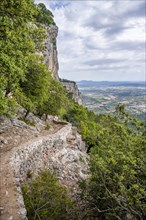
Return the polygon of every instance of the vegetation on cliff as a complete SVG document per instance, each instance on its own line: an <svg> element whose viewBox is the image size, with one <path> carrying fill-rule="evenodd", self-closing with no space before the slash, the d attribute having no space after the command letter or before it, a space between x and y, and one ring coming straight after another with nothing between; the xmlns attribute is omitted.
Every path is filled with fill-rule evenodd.
<svg viewBox="0 0 146 220"><path fill-rule="evenodd" d="M48 86L53 83L53 79L51 77L51 73L47 69L42 56L35 53L39 52L43 49L43 43L46 35L46 31L43 25L45 24L44 20L46 21L48 26L54 24L53 17L51 13L43 4L35 5L32 0L10 1L3 0L0 2L1 12L1 17L0 15L2 33L1 31L1 44L0 42L1 53L0 57L1 61L0 68L1 68L0 83L0 115L10 116L16 112L16 108L20 105L24 106L27 110L27 112L32 111L36 111L36 109L46 103L49 91L56 93ZM56 90L56 86L54 89Z"/></svg>
<svg viewBox="0 0 146 220"><path fill-rule="evenodd" d="M90 177L86 180L80 182L79 184L81 191L80 200L82 200L82 208L79 212L80 207L76 207L71 211L72 215L68 219L91 219L98 218L104 220L130 219L143 220L146 212L145 199L146 192L145 189L146 167L145 149L146 144L145 135L146 130L145 123L129 116L125 110L124 106L120 104L116 106L116 116L104 115L96 115L83 107L70 100L69 105L64 115L64 119L68 120L74 125L78 127L78 129L86 143L87 151L90 156L90 160L89 164L90 170ZM27 200L26 204L29 211L28 201L31 195L36 201L43 196L36 187L37 194L31 193L25 195ZM45 199L44 204L48 202L48 198ZM33 209L33 216L35 215L35 211ZM47 184L44 180L43 184ZM55 220L55 217L51 218ZM39 185L38 178L37 180Z"/></svg>
<svg viewBox="0 0 146 220"><path fill-rule="evenodd" d="M145 129L146 125L142 122L136 119L132 119L125 111L124 106L118 105L116 109L115 116L107 115L96 115L92 112L74 102L65 89L60 83L52 79L51 74L48 70L42 57L36 53L42 49L46 33L44 26L54 24L53 17L51 13L43 4L35 5L32 0L14 0L0 0L2 30L0 48L1 46L1 53L0 96L0 115L10 116L16 113L19 105L23 106L26 110L25 118L31 111L40 117L45 114L46 118L48 114L57 115L70 122L77 127L87 145L87 151L90 155L90 168L91 174L90 178L80 184L82 191L81 197L84 204L88 204L88 208L81 211L86 213L84 219L93 219L96 217L109 220L120 219L122 220L130 217L134 219L141 220L146 217L146 213L145 198L146 194L145 187L146 171L145 150L146 142L145 137L146 133ZM71 207L72 203L66 194L66 191L58 186L55 179L49 174L42 174L41 179L39 176L34 182L24 189L24 197L28 212L29 219L47 219L66 219L71 219L67 210L67 206ZM35 215L38 208L40 211L41 218ZM33 199L34 208L31 203ZM46 209L39 209L43 206ZM57 199L57 195L61 196ZM51 213L51 217L47 217Z"/></svg>
<svg viewBox="0 0 146 220"><path fill-rule="evenodd" d="M28 219L45 220L57 220L61 219L63 220L78 219L78 218L75 211L75 205L72 200L67 194L67 191L65 187L61 186L58 182L56 178L53 174L46 170L46 171L41 172L39 176L33 181L27 185L22 187L25 205L26 205L28 213Z"/></svg>
<svg viewBox="0 0 146 220"><path fill-rule="evenodd" d="M39 3L37 6L38 12L36 17L36 21L40 23L44 24L48 26L51 24L54 25L55 23L54 21L52 12L46 8L46 7L43 3Z"/></svg>
<svg viewBox="0 0 146 220"><path fill-rule="evenodd" d="M31 38L30 31L28 23L33 21L33 17L36 12L34 5L31 1L22 0L21 3L19 0L13 1L2 0L0 2L1 14L0 18L1 24L1 41L0 45L1 53L0 57L1 61L0 67L1 71L0 80L0 114L4 114L8 115L15 110L16 101L16 97L19 92L20 88L20 81L23 81L25 77L25 73L27 65L29 55L35 52L34 48L34 44ZM13 94L13 99L12 97Z"/></svg>
<svg viewBox="0 0 146 220"><path fill-rule="evenodd" d="M79 130L88 147L87 152L90 153L90 167L91 177L87 180L80 183L82 190L82 200L88 201L89 207L88 213L85 214L91 219L97 217L100 219L121 219L121 220L130 218L135 219L144 219L146 214L145 198L146 194L145 182L146 176L146 159L145 155L146 151L146 142L145 138L146 132L146 125L144 122L134 118L131 118L127 112L125 112L125 108L123 104L118 104L115 110L115 116L107 115L97 115L81 106L75 104L70 106L69 110L65 116L65 118L78 127Z"/></svg>

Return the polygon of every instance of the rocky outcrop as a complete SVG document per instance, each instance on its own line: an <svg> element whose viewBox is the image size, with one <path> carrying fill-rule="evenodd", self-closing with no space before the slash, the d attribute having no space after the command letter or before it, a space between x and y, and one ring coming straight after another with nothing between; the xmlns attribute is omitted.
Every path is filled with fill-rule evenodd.
<svg viewBox="0 0 146 220"><path fill-rule="evenodd" d="M39 171L45 168L49 169L56 173L56 175L60 181L75 193L77 189L77 180L84 179L88 176L88 167L87 163L88 157L86 153L85 144L82 140L80 135L77 133L77 129L69 123L63 123L58 121L54 124L54 118L49 119L46 123L51 123L51 127L55 127L48 131L45 129L46 125L44 121L31 116L31 119L36 123L35 127L30 126L21 121L16 118L5 120L1 122L1 147L3 160L1 164L1 174L2 178L1 183L1 192L2 197L1 202L1 219L3 220L7 219L16 220L26 220L26 211L21 190L21 186L28 180L38 174Z"/></svg>
<svg viewBox="0 0 146 220"><path fill-rule="evenodd" d="M76 83L77 82L61 79L60 78L61 83L65 86L68 91L70 95L75 101L76 102L80 105L84 104L83 103L81 94Z"/></svg>
<svg viewBox="0 0 146 220"><path fill-rule="evenodd" d="M47 29L47 37L45 41L45 49L43 52L43 56L45 57L45 61L48 68L52 73L53 78L57 80L60 80L62 83L66 88L69 92L72 98L80 105L82 105L83 101L82 100L81 93L80 93L76 83L72 81L61 79L59 79L58 71L59 69L58 59L57 50L57 46L56 44L58 32L58 28L56 25L52 25L48 27L44 27Z"/></svg>
<svg viewBox="0 0 146 220"><path fill-rule="evenodd" d="M45 48L46 48L43 52L44 58L45 56L45 61L48 68L52 73L53 78L58 80L59 79L58 74L59 67L58 63L57 48L56 44L58 32L58 27L56 25L52 25L48 27L47 28L47 37L45 41Z"/></svg>

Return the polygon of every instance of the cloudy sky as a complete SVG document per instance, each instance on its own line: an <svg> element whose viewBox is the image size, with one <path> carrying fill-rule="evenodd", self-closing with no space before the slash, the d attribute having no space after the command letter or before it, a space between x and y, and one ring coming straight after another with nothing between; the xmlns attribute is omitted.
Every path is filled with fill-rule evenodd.
<svg viewBox="0 0 146 220"><path fill-rule="evenodd" d="M146 57L145 48L145 39L146 37L145 32L146 2L142 0L89 0L52 0L37 0L34 2L38 3L43 2L46 6L49 9L53 12L55 21L59 28L58 43L59 73L59 77L77 81L82 80L92 80L101 81L105 80L112 81L140 81L145 80L145 55Z"/></svg>

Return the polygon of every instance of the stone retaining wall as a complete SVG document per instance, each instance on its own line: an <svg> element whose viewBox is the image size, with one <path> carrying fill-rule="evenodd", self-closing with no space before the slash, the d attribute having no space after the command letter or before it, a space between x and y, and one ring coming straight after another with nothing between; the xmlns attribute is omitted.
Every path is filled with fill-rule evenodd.
<svg viewBox="0 0 146 220"><path fill-rule="evenodd" d="M21 190L21 185L27 181L31 176L31 175L35 176L41 169L47 168L52 169L52 167L57 170L59 179L63 178L65 181L65 177L69 185L73 181L80 176L82 179L85 175L84 172L82 174L82 169L84 170L84 164L87 168L87 164L80 163L80 158L83 157L86 159L85 149L84 148L85 146L81 139L80 135L74 133L74 129L72 130L71 124L68 124L54 134L34 139L24 144L19 147L13 149L11 156L10 164L14 173L14 182L16 190L16 194L18 207L18 219L23 220L27 219L26 215L26 211ZM78 172L76 175L76 170Z"/></svg>
<svg viewBox="0 0 146 220"><path fill-rule="evenodd" d="M48 157L50 157L50 153L54 150L54 151L59 150L65 146L66 142L66 138L71 131L71 125L67 125L67 126L63 128L58 132L51 136L39 138L33 142L29 142L25 145L23 145L16 149L14 147L13 152L11 159L11 164L13 168L15 178L19 180L20 181L24 181L27 177L28 172L30 172L30 171L34 173L38 172L41 168L48 165Z"/></svg>

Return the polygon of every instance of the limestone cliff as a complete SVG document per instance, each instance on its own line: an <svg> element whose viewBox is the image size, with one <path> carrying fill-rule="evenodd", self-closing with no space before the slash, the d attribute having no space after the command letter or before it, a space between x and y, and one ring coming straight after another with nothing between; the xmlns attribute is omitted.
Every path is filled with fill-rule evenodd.
<svg viewBox="0 0 146 220"><path fill-rule="evenodd" d="M46 64L49 70L51 70L53 78L57 80L59 79L58 73L59 67L58 62L57 49L56 40L57 42L58 28L56 25L52 25L48 27L47 28L47 37L45 41L45 50L43 52L43 56L44 54Z"/></svg>
<svg viewBox="0 0 146 220"><path fill-rule="evenodd" d="M56 25L52 25L48 27L47 28L47 37L45 41L45 49L43 52L43 56L44 54L46 64L49 70L51 70L53 78L57 80L59 80L58 70L59 70L58 58L57 51L57 46L56 41L57 43L58 28ZM61 83L66 87L69 92L71 96L78 104L82 105L82 100L81 93L80 93L78 88L75 82L67 80L60 79Z"/></svg>
<svg viewBox="0 0 146 220"><path fill-rule="evenodd" d="M70 94L70 95L75 101L76 102L80 105L84 104L83 103L81 94L76 83L77 82L61 79L60 80L61 82L66 88Z"/></svg>

